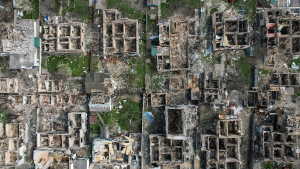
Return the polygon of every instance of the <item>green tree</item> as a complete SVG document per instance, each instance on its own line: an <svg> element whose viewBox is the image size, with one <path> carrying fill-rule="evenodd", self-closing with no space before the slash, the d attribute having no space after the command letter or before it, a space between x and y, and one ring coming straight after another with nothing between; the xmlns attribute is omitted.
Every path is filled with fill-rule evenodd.
<svg viewBox="0 0 300 169"><path fill-rule="evenodd" d="M67 77L72 76L73 72L71 68L70 68L68 64L64 63L61 63L57 65L57 70L59 74L65 77Z"/></svg>

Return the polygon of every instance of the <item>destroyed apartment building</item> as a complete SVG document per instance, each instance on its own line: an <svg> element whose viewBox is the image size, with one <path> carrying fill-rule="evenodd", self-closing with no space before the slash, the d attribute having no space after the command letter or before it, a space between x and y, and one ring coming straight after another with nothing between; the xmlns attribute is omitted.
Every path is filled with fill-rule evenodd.
<svg viewBox="0 0 300 169"><path fill-rule="evenodd" d="M234 16L234 17L227 15L231 15L230 13L220 12L215 12L212 16L213 38L213 49L214 51L227 50L239 50L246 49L248 48L250 44L249 37L249 22L248 18L238 17Z"/></svg>
<svg viewBox="0 0 300 169"><path fill-rule="evenodd" d="M299 126L300 118L298 110L285 108L281 108L275 110L263 112L257 112L253 114L253 129L252 135L253 157L253 162L271 161L283 163L287 164L297 162L299 159L300 148L299 150L300 129Z"/></svg>
<svg viewBox="0 0 300 169"><path fill-rule="evenodd" d="M258 9L259 16L259 21L260 29L266 32L265 37L265 42L263 45L266 49L265 57L264 60L265 64L270 65L274 65L277 57L280 58L287 56L292 56L300 54L300 48L299 44L300 40L300 26L299 28L300 22L299 9L289 8L274 8L276 9L270 8L262 9Z"/></svg>
<svg viewBox="0 0 300 169"><path fill-rule="evenodd" d="M27 135L27 131L28 127L26 123L7 123L9 124L0 123L0 149L1 147L0 154L0 168L9 167L14 167L14 166L23 164L25 161L25 155L27 140L28 140Z"/></svg>
<svg viewBox="0 0 300 169"><path fill-rule="evenodd" d="M84 53L86 52L85 45L86 47L85 40L85 27L86 27L85 23L73 22L71 23L54 23L44 24L43 29L44 27L43 42L44 52L47 53Z"/></svg>
<svg viewBox="0 0 300 169"><path fill-rule="evenodd" d="M184 21L180 21L173 19L161 19L158 21L159 31L159 42L160 46L157 46L153 48L155 52L152 54L156 57L157 63L157 68L158 72L179 71L190 70L192 58L194 58L195 52L193 48L196 43L197 39L197 33L196 20L194 18Z"/></svg>
<svg viewBox="0 0 300 169"><path fill-rule="evenodd" d="M277 73L279 72L272 72L272 73L269 86L272 90L273 87L273 89L277 87L299 87L300 85L300 75L299 73L285 72Z"/></svg>
<svg viewBox="0 0 300 169"><path fill-rule="evenodd" d="M206 163L207 169L223 168L224 169L241 169L242 163L240 146L241 142L241 138L243 134L242 125L242 119L235 118L238 116L227 116L224 118L223 116L219 116L219 118L216 123L216 135L210 134L201 134L201 151L204 151L206 154Z"/></svg>
<svg viewBox="0 0 300 169"><path fill-rule="evenodd" d="M125 166L131 166L133 169L135 165L135 167L140 168L141 166L141 133L130 133L129 137L126 136L121 134L121 136L113 138L108 140L104 138L95 138L93 141L92 158L94 165L96 165L100 168L107 168L111 167L111 168L115 167L119 168L120 166L124 167Z"/></svg>
<svg viewBox="0 0 300 169"><path fill-rule="evenodd" d="M2 34L3 53L6 53L9 57L9 69L32 69L37 66L39 66L39 45L40 45L38 33L39 22L32 19L19 19L17 25L6 24L4 31Z"/></svg>
<svg viewBox="0 0 300 169"><path fill-rule="evenodd" d="M197 136L195 132L198 124L197 115L197 106L191 105L182 105L174 107L165 106L166 134L150 134L150 161L152 166L175 167L181 167L193 165L194 148L193 145Z"/></svg>
<svg viewBox="0 0 300 169"><path fill-rule="evenodd" d="M215 105L215 107L219 105L223 105L226 104L226 99L225 90L224 90L226 85L223 81L222 77L217 74L217 72L204 72L203 74L202 81L200 81L200 88L201 90L198 95L199 95L199 100L204 103Z"/></svg>
<svg viewBox="0 0 300 169"><path fill-rule="evenodd" d="M188 73L187 75L171 75L165 80L166 86L167 91L163 93L151 93L147 95L147 107L151 106L152 107L159 107L171 105L178 105L178 103L185 104L189 104L191 100L195 101L199 100L200 92L199 78L192 73Z"/></svg>
<svg viewBox="0 0 300 169"><path fill-rule="evenodd" d="M289 73L291 72L284 73L272 72L270 79L270 83L267 85L265 90L247 90L245 93L244 98L245 106L249 107L250 108L260 108L260 110L270 110L274 109L276 104L282 101L288 100L287 99L288 95L287 88L290 87L299 87L300 85L300 77L299 73Z"/></svg>
<svg viewBox="0 0 300 169"><path fill-rule="evenodd" d="M139 54L139 48L138 25L138 21L136 20L125 18L121 18L121 17L117 9L104 9L103 12L103 47L104 57L105 59L109 59L111 57L119 57L134 56L138 56Z"/></svg>
<svg viewBox="0 0 300 169"><path fill-rule="evenodd" d="M254 90L247 90L245 94L245 99L244 103L246 107L253 108L258 108L258 107L262 110L270 110L275 108L275 105L281 101L285 101L287 97L287 92L286 90L282 90L278 88L279 89L271 90L258 91Z"/></svg>
<svg viewBox="0 0 300 169"><path fill-rule="evenodd" d="M71 168L74 164L74 159L77 156L78 159L87 162L86 155L82 154L78 154L77 151L83 153L86 151L87 142L87 138L86 134L87 130L87 114L84 112L72 112L68 113L67 119L60 117L57 115L50 115L53 113L45 113L38 110L37 129L38 129L36 142L37 148L34 152L34 162L37 168L39 169L51 167L56 168ZM43 113L43 118L39 118L42 112ZM64 122L67 120L67 123Z"/></svg>

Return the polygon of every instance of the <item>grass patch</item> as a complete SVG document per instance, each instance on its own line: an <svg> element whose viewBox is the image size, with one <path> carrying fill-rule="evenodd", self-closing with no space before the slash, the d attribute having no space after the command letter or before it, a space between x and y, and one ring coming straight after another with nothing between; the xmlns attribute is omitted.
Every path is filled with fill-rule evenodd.
<svg viewBox="0 0 300 169"><path fill-rule="evenodd" d="M146 63L146 73L151 76L155 75L157 72L156 66L154 65L154 61L150 60L150 63Z"/></svg>
<svg viewBox="0 0 300 169"><path fill-rule="evenodd" d="M201 1L200 4L201 7L204 7L204 1Z"/></svg>
<svg viewBox="0 0 300 169"><path fill-rule="evenodd" d="M158 77L153 77L152 79L151 77L150 84L149 88L152 89L158 89L158 90L162 89L162 86L160 85L163 81L163 79Z"/></svg>
<svg viewBox="0 0 300 169"><path fill-rule="evenodd" d="M193 7L194 8L200 8L200 4L199 0L188 0L189 5Z"/></svg>
<svg viewBox="0 0 300 169"><path fill-rule="evenodd" d="M96 58L94 58L93 61L93 72L98 72L99 70L98 66L99 62L100 61Z"/></svg>
<svg viewBox="0 0 300 169"><path fill-rule="evenodd" d="M236 60L236 64L237 70L238 70L240 74L237 78L238 79L236 79L239 84L244 85L251 85L252 81L253 81L252 79L254 78L253 75L254 74L252 70L250 65L249 64L248 60L246 56L241 57L237 62Z"/></svg>
<svg viewBox="0 0 300 169"><path fill-rule="evenodd" d="M130 69L128 73L129 77L129 84L130 86L138 88L145 86L145 75L146 69L145 71L144 61L145 57L143 56L141 57L139 57L138 60L134 61L133 60L128 64L133 66L133 69L135 69L135 73L133 74L130 73ZM135 86L131 86L133 85L135 85Z"/></svg>
<svg viewBox="0 0 300 169"><path fill-rule="evenodd" d="M97 124L90 124L90 130L92 134L100 134L101 133L101 129L102 125L100 120L98 116L96 116L96 120L97 118L96 123Z"/></svg>
<svg viewBox="0 0 300 169"><path fill-rule="evenodd" d="M74 2L75 4L74 0L70 0L69 2L69 6L66 8L62 10L62 16L65 16L67 12L73 12L75 10L74 6Z"/></svg>
<svg viewBox="0 0 300 169"><path fill-rule="evenodd" d="M30 7L31 5L31 9L29 12L28 10L24 17L26 19L35 19L35 20L39 18L39 0L29 0L29 4L31 4Z"/></svg>
<svg viewBox="0 0 300 169"><path fill-rule="evenodd" d="M274 169L275 167L275 166L274 162L270 161L266 162L264 161L262 164L263 169Z"/></svg>
<svg viewBox="0 0 300 169"><path fill-rule="evenodd" d="M142 102L127 101L123 100L119 103L121 104L121 108L116 108L115 106L111 112L101 114L101 116L106 124L109 126L107 127L112 127L112 126L115 122L120 126L122 130L131 131L137 129L141 131L142 129L142 124L141 126L142 118ZM130 122L131 120L131 124Z"/></svg>
<svg viewBox="0 0 300 169"><path fill-rule="evenodd" d="M58 13L59 13L60 4L60 0L55 0L55 12Z"/></svg>
<svg viewBox="0 0 300 169"><path fill-rule="evenodd" d="M149 15L145 16L147 17L147 30L150 32L152 29L152 22L154 21L151 20Z"/></svg>
<svg viewBox="0 0 300 169"><path fill-rule="evenodd" d="M0 118L1 121L4 125L8 123L8 116L6 112L5 111L1 111L0 114L1 117Z"/></svg>
<svg viewBox="0 0 300 169"><path fill-rule="evenodd" d="M62 16L65 16L67 12L72 12L76 11L77 16L83 19L89 19L91 15L91 13L88 6L87 7L87 3L86 1L70 0L69 5L68 7L62 10Z"/></svg>
<svg viewBox="0 0 300 169"><path fill-rule="evenodd" d="M300 94L300 87L296 87L298 88L294 88L294 95L292 95L292 102L294 102L295 103L298 96L299 98Z"/></svg>
<svg viewBox="0 0 300 169"><path fill-rule="evenodd" d="M9 58L7 57L0 57L0 70L2 74L4 74L8 71L9 65Z"/></svg>
<svg viewBox="0 0 300 169"><path fill-rule="evenodd" d="M210 11L211 16L213 13L214 13L218 11L218 9L216 8L212 8Z"/></svg>
<svg viewBox="0 0 300 169"><path fill-rule="evenodd" d="M142 41L140 45L140 48L141 52L145 52L147 48L145 41Z"/></svg>
<svg viewBox="0 0 300 169"><path fill-rule="evenodd" d="M169 3L167 0L167 3L161 3L161 16L162 18L166 18L170 17L170 13L171 15L169 8Z"/></svg>
<svg viewBox="0 0 300 169"><path fill-rule="evenodd" d="M269 74L271 70L260 70L260 73L263 74L268 75Z"/></svg>
<svg viewBox="0 0 300 169"><path fill-rule="evenodd" d="M229 6L234 8L238 10L240 10L244 9L245 11L245 13L249 19L249 24L252 24L255 20L256 15L255 0L249 0L245 1L241 0L238 0L232 3L229 3ZM223 0L226 1L227 3L227 0Z"/></svg>
<svg viewBox="0 0 300 169"><path fill-rule="evenodd" d="M120 3L120 5L118 9L124 14L122 15L126 15L130 18L132 18L136 20L139 20L139 22L142 22L143 16L144 14L145 13L140 10L137 10L133 8L131 2L129 1L122 1L124 2Z"/></svg>
<svg viewBox="0 0 300 169"><path fill-rule="evenodd" d="M82 55L73 55L75 56L69 55L67 56L63 55L57 56L51 55L47 60L47 67L49 72L57 71L57 65L60 63L65 63L69 65L69 66L73 71L73 76L83 76L85 75L84 71L89 71L89 67L90 59L89 57L85 57Z"/></svg>
<svg viewBox="0 0 300 169"><path fill-rule="evenodd" d="M288 68L291 68L291 66L293 62L298 66L300 65L300 58L292 60L288 63Z"/></svg>
<svg viewBox="0 0 300 169"><path fill-rule="evenodd" d="M110 9L116 6L116 4L120 3L123 1L121 0L108 0L107 3L107 9Z"/></svg>

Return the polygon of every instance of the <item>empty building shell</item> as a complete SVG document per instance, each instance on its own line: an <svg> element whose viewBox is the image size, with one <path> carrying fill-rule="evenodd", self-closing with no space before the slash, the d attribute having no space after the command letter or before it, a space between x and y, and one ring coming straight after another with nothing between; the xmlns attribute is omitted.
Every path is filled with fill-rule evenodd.
<svg viewBox="0 0 300 169"><path fill-rule="evenodd" d="M138 27L138 21L136 20L125 18L119 18L118 11L115 9L104 9L103 12L103 49L105 58L111 57L114 56L138 56L139 54L139 48Z"/></svg>
<svg viewBox="0 0 300 169"><path fill-rule="evenodd" d="M269 109L267 110L274 108L274 105L278 102L286 100L287 94L287 92L283 90L280 90L279 87L271 87L271 89L269 90L261 91L247 90L245 93L245 106L249 107L250 108L255 108L260 107L260 109Z"/></svg>
<svg viewBox="0 0 300 169"><path fill-rule="evenodd" d="M186 87L185 88L186 84L185 79L184 77L171 77L169 80L169 90L176 90L185 89Z"/></svg>
<svg viewBox="0 0 300 169"><path fill-rule="evenodd" d="M217 125L217 134L220 138L224 137L228 138L235 137L239 137L243 135L242 130L242 119L225 119L221 120L218 120Z"/></svg>
<svg viewBox="0 0 300 169"><path fill-rule="evenodd" d="M68 125L69 141L69 145L70 149L77 149L85 146L86 145L86 141L87 121L87 114L84 112L70 112L72 113L68 113Z"/></svg>
<svg viewBox="0 0 300 169"><path fill-rule="evenodd" d="M43 36L44 40L44 52L47 53L85 53L85 37L84 35L85 31L85 27L84 23L78 23L74 22L76 23L68 23L48 24L44 25L44 32Z"/></svg>
<svg viewBox="0 0 300 169"><path fill-rule="evenodd" d="M183 70L190 70L190 64L189 57L190 53L189 46L195 43L192 39L196 37L197 35L196 27L195 23L195 19L190 19L186 21L178 21L163 19L159 19L159 40L160 46L157 46L157 51L156 55L157 59L157 68L158 72L176 71Z"/></svg>
<svg viewBox="0 0 300 169"><path fill-rule="evenodd" d="M220 50L235 49L245 49L249 47L249 20L246 18L239 18L233 19L225 18L223 12L215 12L212 16L213 38L213 49L216 51Z"/></svg>
<svg viewBox="0 0 300 169"><path fill-rule="evenodd" d="M197 123L195 122L197 118L197 106L189 105L182 105L175 107L171 107L167 106L165 107L165 111L166 131L166 136L168 139L185 140L187 136L187 131L193 129L197 126Z"/></svg>
<svg viewBox="0 0 300 169"><path fill-rule="evenodd" d="M151 106L154 107L158 107L167 105L167 93L151 93Z"/></svg>
<svg viewBox="0 0 300 169"><path fill-rule="evenodd" d="M293 112L294 110L283 108L272 112L268 112L267 115L263 114L253 114L253 127L260 129L254 132L253 131L254 137L253 142L255 147L262 147L255 150L255 155L252 160L273 161L287 163L293 163L299 161L299 145L300 131L298 126L299 122L299 116L297 112Z"/></svg>
<svg viewBox="0 0 300 169"><path fill-rule="evenodd" d="M68 148L68 144L69 140L68 139L69 135L67 133L61 134L55 134L41 133L37 133L37 148L40 149L50 149L48 148L55 149L66 150Z"/></svg>
<svg viewBox="0 0 300 169"><path fill-rule="evenodd" d="M241 164L240 143L240 137L232 138L221 138L217 136L213 135L210 135L204 134L202 135L201 136L201 151L205 151L206 153L206 167L209 169L217 168L232 169L239 169L241 168Z"/></svg>
<svg viewBox="0 0 300 169"><path fill-rule="evenodd" d="M216 90L221 89L221 78L217 77L216 73L212 72L205 72L205 75L203 84L203 88L206 89L211 89Z"/></svg>
<svg viewBox="0 0 300 169"><path fill-rule="evenodd" d="M185 163L190 165L192 160L189 157L192 155L194 150L192 145L191 147L190 144L192 144L192 138L188 136L187 140L175 140L166 138L165 135L151 134L149 135L150 143L150 162L151 164L155 164L161 166L166 166L168 169L168 165L172 164L176 164L179 165Z"/></svg>
<svg viewBox="0 0 300 169"><path fill-rule="evenodd" d="M270 88L275 87L296 87L300 85L300 77L299 73L291 73L289 72L285 73L281 73L273 72L271 76L271 79Z"/></svg>

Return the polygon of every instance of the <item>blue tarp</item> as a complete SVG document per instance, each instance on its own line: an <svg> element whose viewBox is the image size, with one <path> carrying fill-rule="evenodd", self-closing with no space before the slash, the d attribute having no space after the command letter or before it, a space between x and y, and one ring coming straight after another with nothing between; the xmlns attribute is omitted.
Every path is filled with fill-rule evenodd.
<svg viewBox="0 0 300 169"><path fill-rule="evenodd" d="M146 112L147 120L151 121L149 122L152 123L152 116L148 113L150 112Z"/></svg>
<svg viewBox="0 0 300 169"><path fill-rule="evenodd" d="M45 21L49 22L48 21L48 16L45 16L44 20L45 18Z"/></svg>

